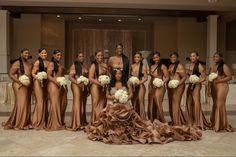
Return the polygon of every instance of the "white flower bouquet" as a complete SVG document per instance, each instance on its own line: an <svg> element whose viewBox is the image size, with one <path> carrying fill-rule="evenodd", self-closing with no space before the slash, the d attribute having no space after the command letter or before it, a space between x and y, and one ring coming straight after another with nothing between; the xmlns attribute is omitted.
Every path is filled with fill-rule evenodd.
<svg viewBox="0 0 236 157"><path fill-rule="evenodd" d="M193 89L195 84L201 79L196 75L194 74L195 75L190 75L189 80L189 81L191 84L191 89Z"/></svg>
<svg viewBox="0 0 236 157"><path fill-rule="evenodd" d="M22 75L19 77L19 81L20 81L22 85L27 86L30 84L30 80L28 76L24 75Z"/></svg>
<svg viewBox="0 0 236 157"><path fill-rule="evenodd" d="M65 88L67 84L67 81L65 77L57 77L56 80L59 84L59 85L64 87Z"/></svg>
<svg viewBox="0 0 236 157"><path fill-rule="evenodd" d="M213 72L213 74L212 72L209 76L209 82L211 82L215 80L218 76L218 74Z"/></svg>
<svg viewBox="0 0 236 157"><path fill-rule="evenodd" d="M118 101L118 102L123 104L124 103L128 102L128 95L127 91L121 89L117 91L116 90L114 97L116 98L114 99Z"/></svg>
<svg viewBox="0 0 236 157"><path fill-rule="evenodd" d="M88 85L89 83L89 79L83 76L79 76L81 77L77 78L77 84L83 83L84 85Z"/></svg>
<svg viewBox="0 0 236 157"><path fill-rule="evenodd" d="M138 85L140 81L139 81L138 77L133 76L129 78L128 83L133 86L134 86L134 87Z"/></svg>
<svg viewBox="0 0 236 157"><path fill-rule="evenodd" d="M164 84L163 80L159 78L155 78L153 81L153 83L154 87L159 88L163 86Z"/></svg>
<svg viewBox="0 0 236 157"><path fill-rule="evenodd" d="M110 83L110 79L109 76L105 75L101 75L100 77L99 75L98 81L101 83L103 87L109 84Z"/></svg>
<svg viewBox="0 0 236 157"><path fill-rule="evenodd" d="M171 88L177 88L179 84L179 80L170 80L168 84L168 87Z"/></svg>
<svg viewBox="0 0 236 157"><path fill-rule="evenodd" d="M35 75L35 79L39 80L41 84L42 88L43 86L43 80L46 79L47 79L47 73L43 71L42 72L38 72L36 76Z"/></svg>

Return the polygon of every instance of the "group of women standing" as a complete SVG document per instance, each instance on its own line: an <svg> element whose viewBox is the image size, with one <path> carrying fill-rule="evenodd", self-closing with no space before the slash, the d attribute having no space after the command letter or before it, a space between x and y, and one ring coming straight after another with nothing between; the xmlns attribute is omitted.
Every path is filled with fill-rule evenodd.
<svg viewBox="0 0 236 157"><path fill-rule="evenodd" d="M71 88L73 95L73 102L71 120L71 125L66 127L64 122L67 103L67 87L61 87L57 81L57 77L62 77L65 73L65 69L60 62L62 55L61 50L54 50L52 60L47 61L47 53L45 49L39 49L39 57L33 65L29 60L29 49L22 49L20 58L13 62L9 72L9 76L13 81L13 88L15 96L15 104L12 112L8 120L3 125L5 129L14 129L18 130L32 128L36 129L55 130L67 129L77 131L75 130L84 129L88 124L86 117L86 110L87 96L91 94L92 107L91 122L86 131L91 139L103 139L104 142L111 143L133 143L134 141L144 143L164 143L174 139L181 140L187 140L198 139L200 136L198 129L204 130L212 128L216 131L223 131L221 130L233 131L233 128L228 124L225 104L228 91L228 81L232 79L228 66L224 64L222 54L218 53L213 54L214 63L211 67L209 73L216 72L219 76L213 82L209 83L208 94L212 96L213 102L213 108L211 118L211 124L207 121L201 107L200 96L200 92L202 84L206 79L206 74L203 66L199 61L199 56L197 52L191 52L190 57L191 63L188 72L178 60L178 53L175 52L170 54L171 65L168 67L161 62L161 56L159 52L154 52L152 56L152 64L149 72L146 66L142 62L142 54L138 52L134 54L133 63L131 66L129 60L123 53L123 45L119 43L116 47L116 55L109 58L108 64L104 63L103 58L103 52L98 50L95 54L95 60L91 65L89 69L84 65L84 57L83 53L77 54L75 62L70 66L69 78L71 82ZM181 99L185 90L186 80L189 76L194 74L201 78L196 84L190 84L187 90L186 112L182 111L181 106ZM114 93L119 89L125 89L129 94L129 100L126 105L118 104L114 106ZM171 118L170 127L166 122L162 105L164 96L166 91L168 92L169 106L169 114ZM98 79L100 75L109 75L111 78L110 86L105 87L100 83ZM121 140L120 135L127 128L127 124L132 124L131 131L137 135L131 137L126 134ZM28 86L23 85L19 80L20 75L27 75L31 80L32 84ZM127 83L130 76L135 76L140 80L138 86L131 86ZM31 120L31 106L30 101L32 90L34 92L36 103ZM162 79L165 85L159 88L154 87L152 83L155 78ZM89 78L90 84L77 83L77 77L84 76ZM36 74L43 71L47 73L47 79L40 81L36 78ZM170 80L179 80L179 84L177 88L169 88L167 85ZM111 130L111 127L117 136L111 136L104 138L104 130ZM148 112L146 116L144 97L148 90ZM147 90L144 85L148 78L148 74L152 77ZM180 126L189 127L191 131L188 132ZM117 118L115 126L110 122ZM168 129L172 134L166 133ZM99 129L103 130L98 134ZM163 131L161 135L160 127ZM157 134L153 134L156 130Z"/></svg>

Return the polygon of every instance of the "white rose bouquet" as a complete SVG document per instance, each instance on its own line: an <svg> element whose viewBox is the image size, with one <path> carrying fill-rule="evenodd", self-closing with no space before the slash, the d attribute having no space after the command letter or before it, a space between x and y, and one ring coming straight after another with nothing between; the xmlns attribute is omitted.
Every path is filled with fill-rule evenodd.
<svg viewBox="0 0 236 157"><path fill-rule="evenodd" d="M65 88L66 88L67 82L66 78L64 77L57 77L56 80L59 84L59 85L64 87Z"/></svg>
<svg viewBox="0 0 236 157"><path fill-rule="evenodd" d="M213 72L213 74L212 72L209 76L209 82L213 82L218 76L218 74Z"/></svg>
<svg viewBox="0 0 236 157"><path fill-rule="evenodd" d="M38 72L36 76L35 75L35 79L39 80L41 84L42 88L43 86L43 80L46 79L47 79L47 73L43 71L42 72Z"/></svg>
<svg viewBox="0 0 236 157"><path fill-rule="evenodd" d="M109 76L105 75L101 75L100 77L99 75L98 81L101 83L103 87L109 84L110 83L110 79Z"/></svg>
<svg viewBox="0 0 236 157"><path fill-rule="evenodd" d="M124 103L128 102L128 95L127 91L121 89L117 91L116 90L114 97L116 98L114 99L118 101L118 102L123 104Z"/></svg>
<svg viewBox="0 0 236 157"><path fill-rule="evenodd" d="M159 78L155 78L153 81L153 84L155 88L159 88L163 86L164 84L163 80Z"/></svg>
<svg viewBox="0 0 236 157"><path fill-rule="evenodd" d="M20 81L22 85L27 86L30 84L30 80L28 76L24 75L22 75L19 77L19 81Z"/></svg>
<svg viewBox="0 0 236 157"><path fill-rule="evenodd" d="M133 76L129 78L128 83L134 87L138 85L140 81L139 81L138 77Z"/></svg>
<svg viewBox="0 0 236 157"><path fill-rule="evenodd" d="M77 78L77 84L83 83L84 85L88 85L89 83L89 79L83 76L79 76L81 77Z"/></svg>
<svg viewBox="0 0 236 157"><path fill-rule="evenodd" d="M192 90L194 86L200 79L197 75L193 74L195 75L190 75L189 80L189 81L191 84L191 88Z"/></svg>
<svg viewBox="0 0 236 157"><path fill-rule="evenodd" d="M170 80L168 84L168 87L171 88L177 88L179 84L179 80Z"/></svg>

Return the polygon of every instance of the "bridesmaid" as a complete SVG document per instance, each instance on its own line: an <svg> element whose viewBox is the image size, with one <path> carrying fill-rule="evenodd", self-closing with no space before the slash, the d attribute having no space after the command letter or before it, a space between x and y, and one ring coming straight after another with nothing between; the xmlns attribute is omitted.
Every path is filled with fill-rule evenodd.
<svg viewBox="0 0 236 157"><path fill-rule="evenodd" d="M88 91L86 86L82 83L78 84L77 81L77 77L78 79L81 75L82 76L88 77L88 71L86 67L83 63L84 63L84 54L82 53L78 53L76 57L76 61L74 63L70 68L69 78L70 78L71 83L71 87L73 95L72 117L72 121L69 130L75 131L81 129L83 129L86 124L87 126L86 113L86 106Z"/></svg>
<svg viewBox="0 0 236 157"><path fill-rule="evenodd" d="M153 65L151 65L150 71L151 79L149 85L148 104L148 115L150 120L153 121L156 119L157 119L163 123L167 122L165 121L163 107L162 105L166 89L165 84L169 81L169 75L168 70L166 66L160 62L160 53L158 52L154 52L152 57ZM159 88L155 88L153 85L153 80L156 78L158 78L163 80L164 84L164 86L163 86Z"/></svg>
<svg viewBox="0 0 236 157"><path fill-rule="evenodd" d="M172 121L172 125L182 125L186 123L186 121L183 112L181 108L181 101L185 88L185 81L187 77L184 67L179 61L178 58L179 56L177 52L174 52L170 54L170 58L171 64L169 68L170 79L173 80L179 80L179 84L177 88L176 89L172 89L168 88L169 107L169 110Z"/></svg>
<svg viewBox="0 0 236 157"><path fill-rule="evenodd" d="M221 53L215 53L213 57L214 62L211 66L209 70L209 74L215 72L213 73L218 73L218 77L211 83L209 81L208 95L212 95L213 103L213 105L211 117L212 128L217 132L222 131L234 131L234 130L231 125L228 124L226 108L226 100L229 89L228 80L229 82L232 78L229 67L224 63L223 56Z"/></svg>
<svg viewBox="0 0 236 157"><path fill-rule="evenodd" d="M103 59L104 55L102 51L97 51L95 54L95 60L93 64L91 66L89 70L89 79L91 83L90 91L91 95L92 105L92 114L91 121L92 123L97 120L102 109L105 107L106 103L106 91L102 86L98 79L100 75L107 75L108 73L108 68L107 64L103 63Z"/></svg>
<svg viewBox="0 0 236 157"><path fill-rule="evenodd" d="M48 116L48 100L47 85L47 81L45 80L42 81L44 82L41 82L35 78L38 72L46 72L49 64L49 61L45 59L47 59L47 54L46 49L42 49L39 49L38 54L39 52L39 56L38 60L35 61L32 71L32 76L34 79L33 83L34 87L35 99L36 101L34 110L32 118L32 127L35 129L42 129L46 128L46 124Z"/></svg>
<svg viewBox="0 0 236 157"><path fill-rule="evenodd" d="M29 59L29 50L25 48L24 47L21 51L21 57L18 59L13 61L12 65L9 72L9 76L13 81L12 85L15 97L15 104L13 109L8 120L4 123L3 124L4 129L11 129L20 130L29 129L30 123L30 111L31 113L30 104L30 99L32 91L30 91L30 85L28 86L23 85L19 80L20 75L27 75L30 79L31 81L31 76L32 64Z"/></svg>
<svg viewBox="0 0 236 157"><path fill-rule="evenodd" d="M201 90L202 84L206 79L205 69L204 68L202 64L200 64L199 59L199 54L196 52L192 52L190 56L190 60L191 62L189 68L188 75L196 75L201 78L200 79L195 85L190 84L188 87L187 92L187 105L186 103L187 109L188 121L189 125L192 125L197 127L200 129L204 130L208 128L209 128L209 124L206 119L203 113L201 106L200 92Z"/></svg>
<svg viewBox="0 0 236 157"><path fill-rule="evenodd" d="M127 83L129 75L129 69L130 69L129 67L130 65L128 57L123 54L123 46L120 42L117 46L116 44L116 55L109 58L108 64L109 66L109 72L111 76L113 70L119 68L121 68L122 69L123 77Z"/></svg>
<svg viewBox="0 0 236 157"><path fill-rule="evenodd" d="M57 77L61 77L64 76L64 68L60 63L61 57L62 59L62 54L60 50L54 50L52 60L49 64L49 68L47 69L48 79L48 90L50 103L49 114L47 125L47 130L60 130L65 128L64 120L66 105L66 97L67 91L62 86L61 88L59 84L56 80Z"/></svg>
<svg viewBox="0 0 236 157"><path fill-rule="evenodd" d="M139 78L140 82L138 86L134 87L133 88L134 91L133 96L131 100L133 107L134 105L134 110L139 114L141 118L145 120L146 119L145 108L145 103L144 101L146 90L144 83L147 81L147 69L143 64L142 59L142 55L140 52L136 52L134 56L134 64L131 65L131 69L130 70L131 76L135 76Z"/></svg>

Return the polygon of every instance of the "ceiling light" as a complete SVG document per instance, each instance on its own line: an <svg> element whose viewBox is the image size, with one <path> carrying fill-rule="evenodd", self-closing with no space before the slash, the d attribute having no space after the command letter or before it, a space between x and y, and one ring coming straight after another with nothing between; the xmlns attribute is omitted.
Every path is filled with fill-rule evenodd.
<svg viewBox="0 0 236 157"><path fill-rule="evenodd" d="M118 22L121 22L123 20L119 19L118 18Z"/></svg>
<svg viewBox="0 0 236 157"><path fill-rule="evenodd" d="M83 17L78 17L79 20L83 19L81 18Z"/></svg>
<svg viewBox="0 0 236 157"><path fill-rule="evenodd" d="M216 3L218 1L216 0L208 0L208 3Z"/></svg>
<svg viewBox="0 0 236 157"><path fill-rule="evenodd" d="M141 21L143 19L139 18L138 17L138 21Z"/></svg>
<svg viewBox="0 0 236 157"><path fill-rule="evenodd" d="M100 17L99 21L101 22L102 20Z"/></svg>
<svg viewBox="0 0 236 157"><path fill-rule="evenodd" d="M60 18L60 15L55 16L58 18Z"/></svg>

